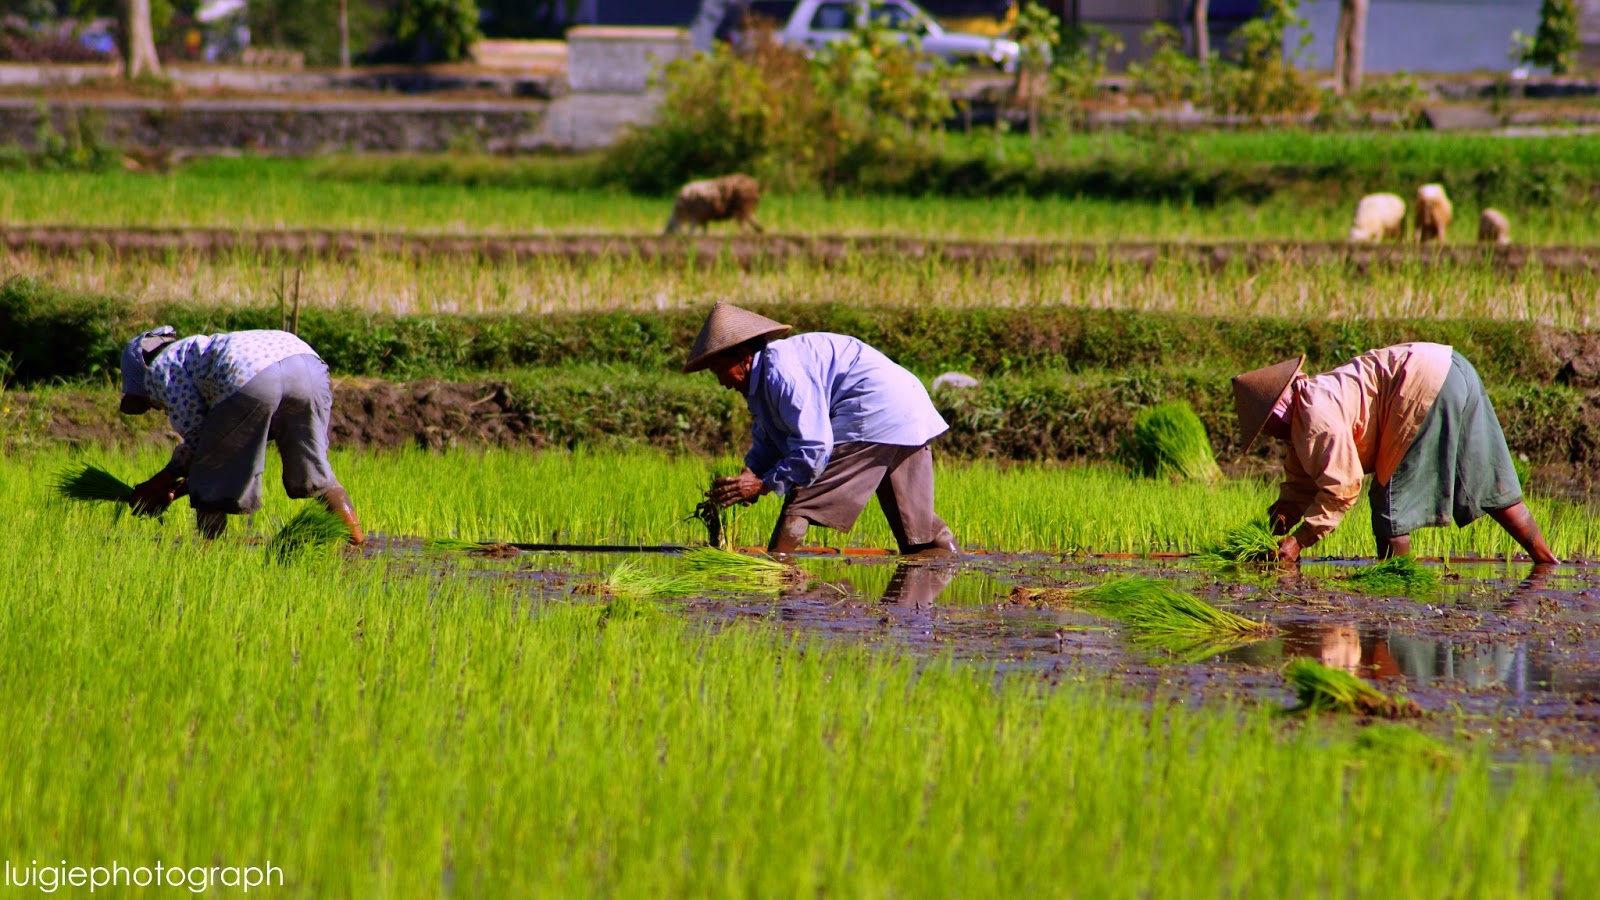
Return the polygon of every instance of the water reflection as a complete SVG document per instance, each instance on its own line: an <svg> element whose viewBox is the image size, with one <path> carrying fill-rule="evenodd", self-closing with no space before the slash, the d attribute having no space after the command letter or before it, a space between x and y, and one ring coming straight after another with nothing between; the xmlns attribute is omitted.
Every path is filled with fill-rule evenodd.
<svg viewBox="0 0 1600 900"><path fill-rule="evenodd" d="M949 585L958 572L958 566L951 564L938 564L901 562L896 567L882 595L882 603L893 604L903 609L924 610L930 608Z"/></svg>
<svg viewBox="0 0 1600 900"><path fill-rule="evenodd" d="M1230 659L1255 665L1278 665L1289 658L1307 657L1371 680L1403 680L1415 686L1444 685L1479 690L1497 688L1519 695L1552 690L1556 678L1549 660L1531 652L1526 642L1458 645L1447 642L1396 635L1384 627L1348 622L1285 622L1282 636L1225 654Z"/></svg>

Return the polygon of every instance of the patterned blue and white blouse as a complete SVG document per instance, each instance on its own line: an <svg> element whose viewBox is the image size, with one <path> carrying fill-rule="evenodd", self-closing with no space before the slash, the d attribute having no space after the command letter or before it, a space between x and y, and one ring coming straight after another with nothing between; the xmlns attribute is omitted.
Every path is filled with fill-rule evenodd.
<svg viewBox="0 0 1600 900"><path fill-rule="evenodd" d="M222 401L235 393L264 369L289 357L316 352L292 333L274 330L254 330L220 334L191 336L167 345L150 364L146 380L148 395L155 404L166 411L173 427L184 440L172 453L168 470L179 475L187 474L193 454L193 447L211 410Z"/></svg>

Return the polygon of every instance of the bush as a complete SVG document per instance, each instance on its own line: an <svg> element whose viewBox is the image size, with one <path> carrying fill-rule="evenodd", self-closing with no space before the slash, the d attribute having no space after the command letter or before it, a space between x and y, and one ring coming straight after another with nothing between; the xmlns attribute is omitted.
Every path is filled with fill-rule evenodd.
<svg viewBox="0 0 1600 900"><path fill-rule="evenodd" d="M667 91L655 123L630 133L608 153L608 167L633 191L663 194L690 180L742 171L779 190L819 185L827 190L855 183L863 172L893 160L952 112L943 67L931 66L915 46L897 42L879 27L858 28L849 40L829 45L810 59L775 42L770 33L754 29L736 48L726 45L668 65L661 76Z"/></svg>

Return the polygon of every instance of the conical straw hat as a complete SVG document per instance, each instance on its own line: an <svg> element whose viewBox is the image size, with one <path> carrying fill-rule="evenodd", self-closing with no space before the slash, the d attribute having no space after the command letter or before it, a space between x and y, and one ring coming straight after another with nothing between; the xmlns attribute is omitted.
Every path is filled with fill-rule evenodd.
<svg viewBox="0 0 1600 900"><path fill-rule="evenodd" d="M717 302L709 313L683 367L684 372L694 372L705 368L712 356L752 339L760 337L775 337L789 332L792 327L727 303Z"/></svg>
<svg viewBox="0 0 1600 900"><path fill-rule="evenodd" d="M1279 398L1301 368L1306 357L1303 353L1299 358L1285 361L1238 375L1232 379L1235 407L1240 429L1241 453L1247 452L1261 432Z"/></svg>

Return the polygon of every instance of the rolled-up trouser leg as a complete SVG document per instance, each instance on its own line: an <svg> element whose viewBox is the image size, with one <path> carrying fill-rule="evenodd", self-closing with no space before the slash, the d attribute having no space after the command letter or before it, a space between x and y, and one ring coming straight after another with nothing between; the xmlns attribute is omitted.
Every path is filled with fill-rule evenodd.
<svg viewBox="0 0 1600 900"><path fill-rule="evenodd" d="M282 396L273 420L273 433L283 464L283 485L288 496L296 499L320 496L339 485L328 460L328 438L332 399L327 365L313 354L286 358L277 364Z"/></svg>
<svg viewBox="0 0 1600 900"><path fill-rule="evenodd" d="M900 549L936 542L946 526L933 512L933 476L931 452L927 446L912 447L864 442L837 443L825 469L811 485L793 489L786 498L781 515L802 517L813 524L849 532L866 504L876 492Z"/></svg>
<svg viewBox="0 0 1600 900"><path fill-rule="evenodd" d="M907 451L900 459L890 465L887 475L877 488L876 495L902 553L932 544L947 530L946 525L934 512L933 472L931 451L927 445L917 448L903 448Z"/></svg>

